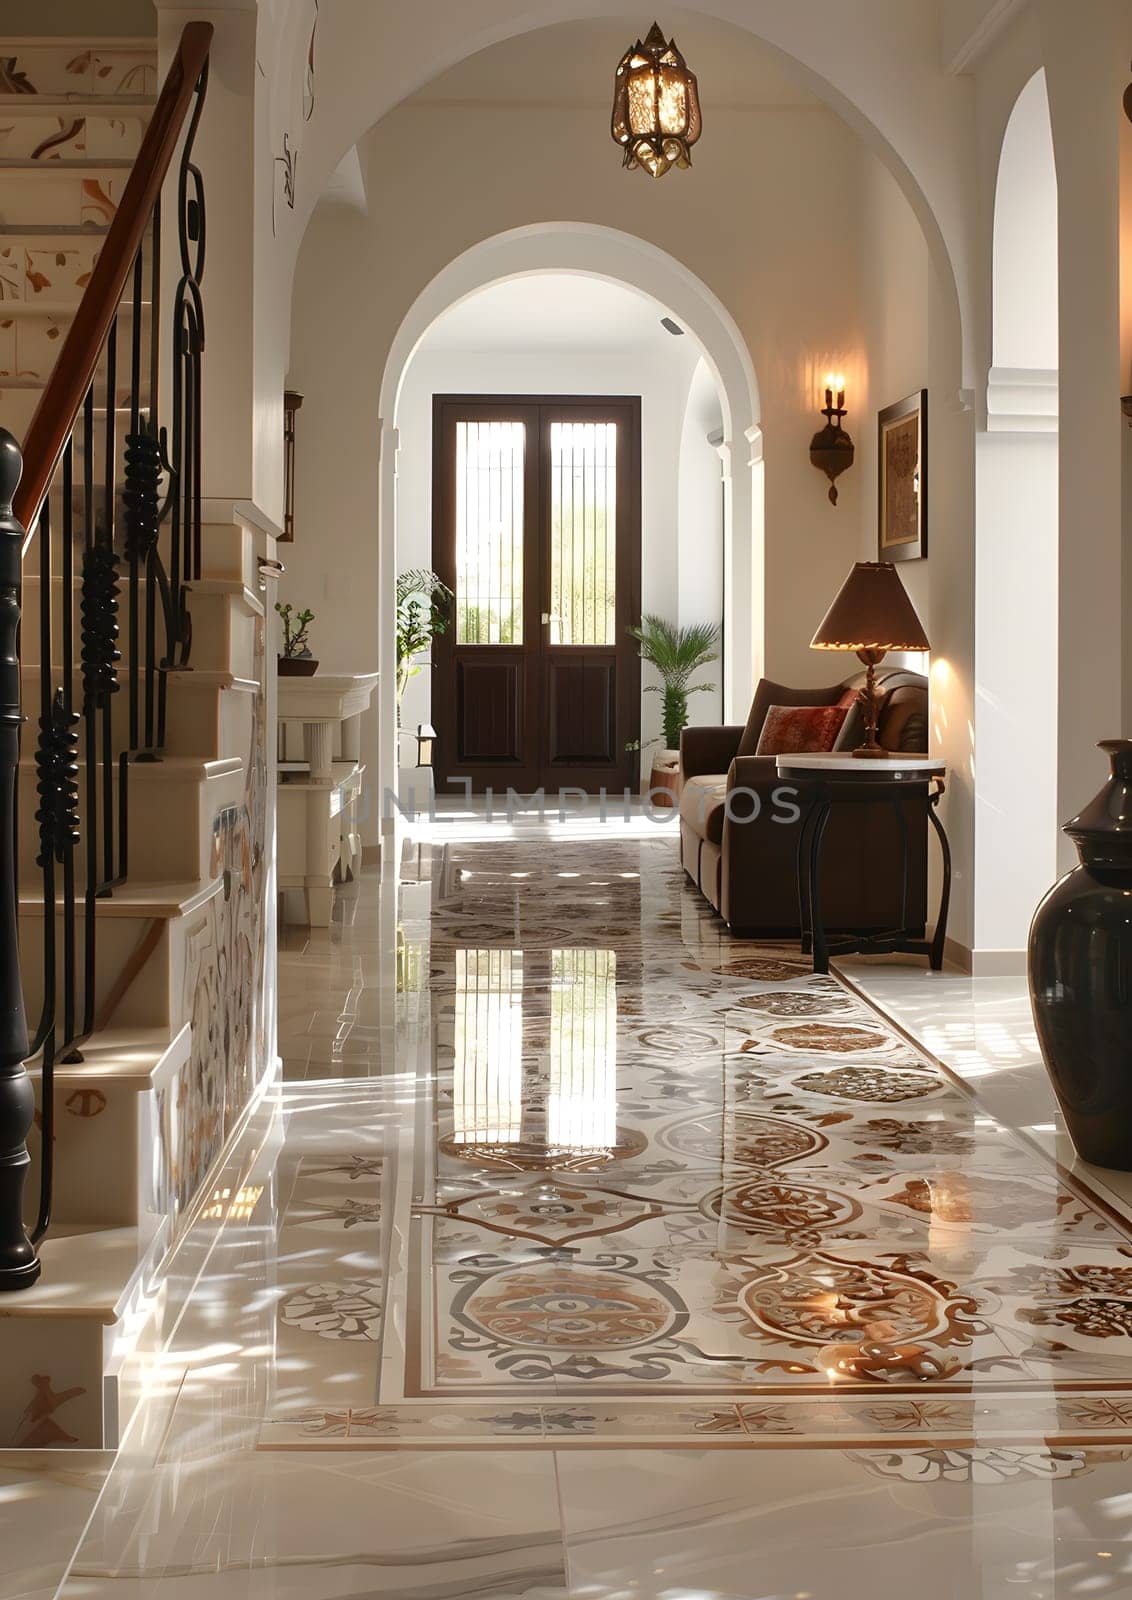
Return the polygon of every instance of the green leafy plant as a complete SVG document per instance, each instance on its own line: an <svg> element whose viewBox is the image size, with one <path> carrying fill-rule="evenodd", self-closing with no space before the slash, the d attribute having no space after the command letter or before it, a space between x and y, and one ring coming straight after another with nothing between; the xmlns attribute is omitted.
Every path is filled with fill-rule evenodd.
<svg viewBox="0 0 1132 1600"><path fill-rule="evenodd" d="M311 654L308 641L310 623L314 620L315 613L307 608L295 613L290 603L284 604L277 602L274 609L282 619L284 634L284 655L285 659L309 658Z"/></svg>
<svg viewBox="0 0 1132 1600"><path fill-rule="evenodd" d="M678 627L655 615L645 614L639 627L630 627L628 631L640 644L640 658L655 667L662 680L662 685L650 685L645 692L663 693L663 730L666 748L679 749L680 735L688 720L688 701L691 694L714 689L711 683L690 684L690 679L699 668L718 659L721 629L715 624L699 623Z"/></svg>
<svg viewBox="0 0 1132 1600"><path fill-rule="evenodd" d="M433 639L446 631L450 623L453 592L434 572L427 569L411 569L398 575L396 592L396 686L398 705L410 679L422 669L415 659L430 647Z"/></svg>

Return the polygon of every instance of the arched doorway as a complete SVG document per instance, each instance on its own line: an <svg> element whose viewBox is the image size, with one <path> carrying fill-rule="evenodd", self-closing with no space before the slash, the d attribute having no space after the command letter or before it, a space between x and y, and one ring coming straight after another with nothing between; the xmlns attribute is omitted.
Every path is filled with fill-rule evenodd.
<svg viewBox="0 0 1132 1600"><path fill-rule="evenodd" d="M381 388L382 448L381 452L379 581L384 616L391 615L397 571L405 564L406 540L398 535L401 431L405 424L406 379L415 356L447 313L490 288L537 275L569 275L610 285L653 306L657 317L666 313L689 334L717 399L720 428L713 445L719 464L721 570L719 585L725 641L721 711L725 719L745 718L750 683L761 667L762 469L758 387L749 353L727 310L687 268L655 246L617 230L591 225L559 223L517 229L482 242L450 263L419 295L393 341ZM384 785L393 774L397 723L392 629L383 630L380 758ZM692 398L690 383L680 402L678 436Z"/></svg>

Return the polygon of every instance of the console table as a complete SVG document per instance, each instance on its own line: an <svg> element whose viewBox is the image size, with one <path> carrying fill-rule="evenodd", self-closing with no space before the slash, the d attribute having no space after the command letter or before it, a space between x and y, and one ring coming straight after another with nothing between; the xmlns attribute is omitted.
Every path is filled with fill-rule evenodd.
<svg viewBox="0 0 1132 1600"><path fill-rule="evenodd" d="M950 846L936 810L945 789L946 764L928 757L859 758L841 753L779 756L776 761L777 776L798 789L802 812L797 849L799 916L803 953L812 952L814 972L828 973L831 954L904 952L927 956L932 970L941 971L945 946L951 875ZM821 881L822 840L835 807L880 800L890 801L895 826L900 830L903 867L900 925L887 933L827 937L822 916ZM943 864L941 902L932 940L913 936L907 925L908 833L902 802L911 788L925 794L928 819L940 842Z"/></svg>
<svg viewBox="0 0 1132 1600"><path fill-rule="evenodd" d="M378 675L319 675L278 679L278 715L281 743L278 791L278 888L300 888L305 891L308 923L314 927L329 926L334 882L352 878L360 860L360 842L356 825L364 768L360 761L360 722L378 684ZM287 761L287 728L297 724L302 728L303 762Z"/></svg>

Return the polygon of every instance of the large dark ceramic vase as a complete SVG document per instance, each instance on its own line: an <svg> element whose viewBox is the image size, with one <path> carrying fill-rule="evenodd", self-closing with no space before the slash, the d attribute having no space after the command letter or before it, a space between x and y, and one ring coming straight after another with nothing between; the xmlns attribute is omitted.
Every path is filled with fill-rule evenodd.
<svg viewBox="0 0 1132 1600"><path fill-rule="evenodd" d="M1064 830L1076 844L1081 861L1048 892L1035 913L1029 943L1029 983L1034 1018L1043 1056L1075 1147L1084 1160L1106 1167L1132 1171L1132 740L1109 740L1099 746L1111 757L1111 778L1099 794Z"/></svg>

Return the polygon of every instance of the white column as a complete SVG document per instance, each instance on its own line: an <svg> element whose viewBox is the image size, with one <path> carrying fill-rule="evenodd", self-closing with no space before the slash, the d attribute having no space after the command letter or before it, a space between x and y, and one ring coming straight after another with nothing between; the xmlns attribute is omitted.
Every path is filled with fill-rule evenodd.
<svg viewBox="0 0 1132 1600"><path fill-rule="evenodd" d="M977 512L976 575L976 896L972 960L976 974L1021 973L1032 912L1057 875L1057 772L1050 753L1057 748L1058 433L1056 413L996 415L996 387L992 373L987 431L976 437ZM1035 405L1056 398L1057 374L1052 373L1052 386L1034 386Z"/></svg>
<svg viewBox="0 0 1132 1600"><path fill-rule="evenodd" d="M397 757L396 656L394 618L398 559L396 545L396 494L397 430L389 420L382 419L379 425L380 475L378 588L378 668L380 675L377 693L378 715L378 747L374 791L382 833L394 832L396 810L392 807L390 817L385 817L385 794L397 794Z"/></svg>
<svg viewBox="0 0 1132 1600"><path fill-rule="evenodd" d="M1039 0L1059 189L1060 386L1057 809L1061 821L1073 815L1100 786L1108 769L1096 741L1123 732L1122 681L1122 557L1119 256L1119 181L1120 99L1128 74L1130 20L1126 0L1090 0L1085 25L1081 11L1058 0ZM1059 847L1064 865L1076 858L1064 838Z"/></svg>

